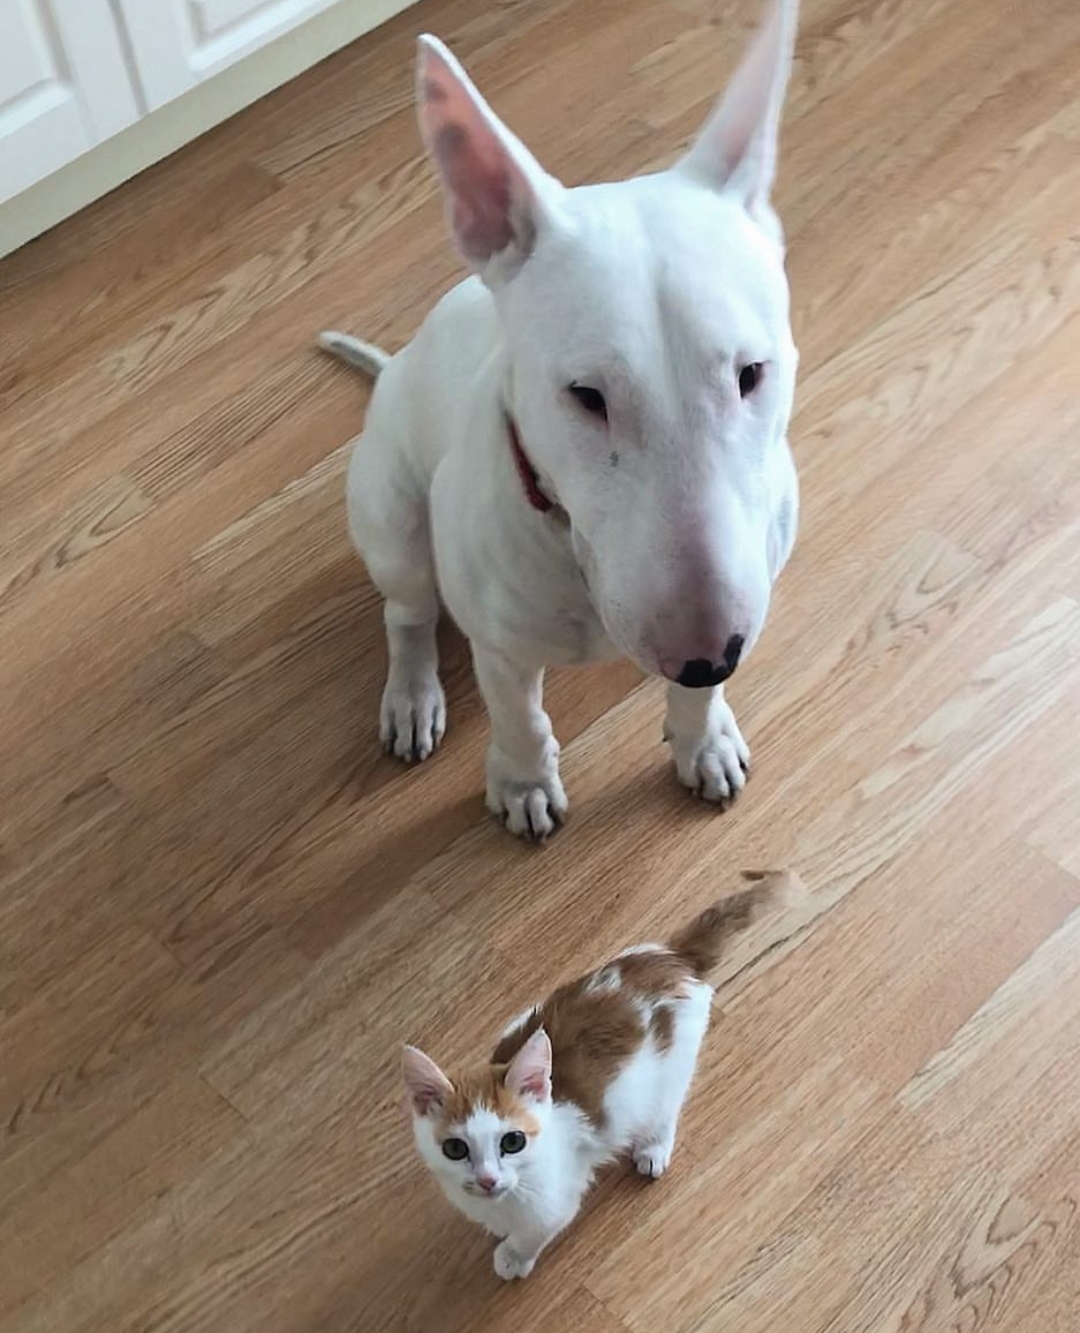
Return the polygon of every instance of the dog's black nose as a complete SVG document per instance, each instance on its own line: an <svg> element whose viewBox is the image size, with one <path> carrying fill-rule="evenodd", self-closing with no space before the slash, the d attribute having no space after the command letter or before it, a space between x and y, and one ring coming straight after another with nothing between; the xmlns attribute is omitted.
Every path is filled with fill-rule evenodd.
<svg viewBox="0 0 1080 1333"><path fill-rule="evenodd" d="M721 684L731 676L737 667L744 643L744 638L740 635L731 635L725 647L723 663L715 664L703 658L689 660L684 664L676 683L688 688L707 688Z"/></svg>

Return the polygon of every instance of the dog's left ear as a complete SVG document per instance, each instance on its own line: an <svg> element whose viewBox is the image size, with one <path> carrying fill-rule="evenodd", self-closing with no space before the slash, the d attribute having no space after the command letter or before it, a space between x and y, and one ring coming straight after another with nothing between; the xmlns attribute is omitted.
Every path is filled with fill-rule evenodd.
<svg viewBox="0 0 1080 1333"><path fill-rule="evenodd" d="M450 51L434 37L425 34L418 42L417 95L420 126L426 148L439 172L446 201L448 223L462 255L489 285L509 279L531 254L540 228L554 219L563 187L546 173L531 154L494 114Z"/></svg>
<svg viewBox="0 0 1080 1333"><path fill-rule="evenodd" d="M798 15L798 0L772 0L771 12L746 53L725 92L694 143L676 168L715 188L737 193L752 214L767 207L775 172L780 119L792 63Z"/></svg>

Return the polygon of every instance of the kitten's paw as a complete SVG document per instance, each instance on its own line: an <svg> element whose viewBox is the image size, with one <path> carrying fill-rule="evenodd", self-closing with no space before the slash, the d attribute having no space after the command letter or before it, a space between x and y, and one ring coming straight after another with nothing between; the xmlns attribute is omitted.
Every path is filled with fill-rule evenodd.
<svg viewBox="0 0 1080 1333"><path fill-rule="evenodd" d="M638 1173L653 1180L659 1178L667 1169L670 1162L674 1145L662 1143L653 1143L637 1149L634 1154L634 1160Z"/></svg>
<svg viewBox="0 0 1080 1333"><path fill-rule="evenodd" d="M562 823L568 808L568 803L558 770L558 746L552 741L552 753L532 770L514 764L505 754L493 747L489 752L487 764L487 805L492 814L501 819L507 829L515 835L539 842L551 835Z"/></svg>
<svg viewBox="0 0 1080 1333"><path fill-rule="evenodd" d="M665 737L671 747L679 781L696 795L708 801L726 805L733 801L745 787L750 765L750 752L730 708L725 702L715 707L704 734L684 736L668 732Z"/></svg>
<svg viewBox="0 0 1080 1333"><path fill-rule="evenodd" d="M446 707L444 693L436 671L428 668L408 677L388 679L382 698L380 717L380 737L384 750L408 763L424 761L435 749L444 735L446 723Z"/></svg>
<svg viewBox="0 0 1080 1333"><path fill-rule="evenodd" d="M525 1278L530 1274L535 1264L535 1258L524 1259L513 1249L508 1240L503 1240L495 1249L493 1257L494 1272L502 1279L506 1281Z"/></svg>

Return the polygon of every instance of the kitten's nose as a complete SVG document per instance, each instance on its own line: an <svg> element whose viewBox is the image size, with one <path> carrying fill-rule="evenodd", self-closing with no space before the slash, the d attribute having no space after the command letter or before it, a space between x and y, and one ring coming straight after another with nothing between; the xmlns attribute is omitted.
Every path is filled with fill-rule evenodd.
<svg viewBox="0 0 1080 1333"><path fill-rule="evenodd" d="M476 1175L476 1182L479 1188L486 1193L491 1193L495 1188L497 1184L497 1179L492 1175Z"/></svg>
<svg viewBox="0 0 1080 1333"><path fill-rule="evenodd" d="M693 659L685 662L677 678L677 683L687 688L705 688L715 686L727 680L734 672L738 664L744 643L744 638L740 635L732 635L726 644L722 663L713 663L704 658Z"/></svg>

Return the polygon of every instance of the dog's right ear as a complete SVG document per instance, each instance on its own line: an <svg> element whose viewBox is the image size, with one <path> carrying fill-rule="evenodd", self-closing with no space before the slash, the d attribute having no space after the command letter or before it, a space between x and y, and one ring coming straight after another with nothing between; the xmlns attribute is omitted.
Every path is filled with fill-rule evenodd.
<svg viewBox="0 0 1080 1333"><path fill-rule="evenodd" d="M490 109L456 59L438 39L426 34L418 42L417 95L420 125L424 143L439 172L446 202L448 223L464 259L491 285L509 278L531 254L539 229L554 216L563 187L547 174Z"/></svg>

